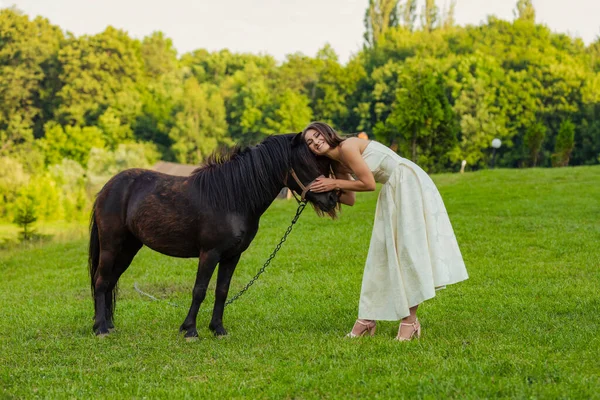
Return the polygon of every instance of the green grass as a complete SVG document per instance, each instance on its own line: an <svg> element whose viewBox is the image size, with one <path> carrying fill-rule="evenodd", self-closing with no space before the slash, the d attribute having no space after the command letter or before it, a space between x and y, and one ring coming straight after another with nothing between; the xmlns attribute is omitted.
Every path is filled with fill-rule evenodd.
<svg viewBox="0 0 600 400"><path fill-rule="evenodd" d="M178 260L143 249L122 279L115 334L102 340L92 336L92 310L87 273L85 240L51 245L0 257L0 397L11 398L322 398L600 398L600 166L557 169L501 170L434 176L447 206L471 279L445 289L419 309L424 334L420 342L394 343L397 323L380 322L377 337L348 340L343 337L354 322L377 194L359 194L356 207L345 208L339 221L320 219L307 209L285 245L261 279L240 300L226 309L224 321L230 335L223 340L213 338L207 327L214 297L210 293L199 313L199 341L187 343L177 331L187 312L196 267L194 260ZM258 270L292 219L295 202L278 201L264 214L258 236L242 259L234 276L231 293L237 292ZM132 289L135 281L145 291L182 306L150 301Z"/></svg>

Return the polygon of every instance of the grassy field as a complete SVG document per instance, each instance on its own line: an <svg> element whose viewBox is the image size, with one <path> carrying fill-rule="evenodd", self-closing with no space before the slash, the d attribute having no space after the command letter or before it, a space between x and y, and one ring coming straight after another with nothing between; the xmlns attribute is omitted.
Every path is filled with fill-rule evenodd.
<svg viewBox="0 0 600 400"><path fill-rule="evenodd" d="M102 340L92 335L92 310L87 272L86 240L64 243L0 256L0 398L385 398L600 398L600 166L558 169L500 170L434 176L444 198L470 274L470 280L447 288L419 309L424 333L420 341L401 343L393 341L397 323L381 322L375 338L344 339L356 316L363 265L368 245L377 194L359 194L356 207L346 208L338 221L319 219L307 208L287 243L261 279L240 300L226 309L224 323L230 334L226 339L215 339L207 328L214 297L209 293L198 318L200 340L187 343L177 331L186 314L196 267L194 260L178 260L143 249L122 279L116 319L117 332ZM238 291L258 270L289 223L295 211L295 202L277 201L264 216L257 238L243 257L233 278L231 294ZM143 298L133 288L136 281L140 288L181 307Z"/></svg>

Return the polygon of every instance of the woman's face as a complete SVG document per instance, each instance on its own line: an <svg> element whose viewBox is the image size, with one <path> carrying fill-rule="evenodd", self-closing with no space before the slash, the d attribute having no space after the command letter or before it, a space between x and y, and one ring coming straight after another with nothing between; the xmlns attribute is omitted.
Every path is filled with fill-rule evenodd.
<svg viewBox="0 0 600 400"><path fill-rule="evenodd" d="M305 133L304 139L306 143L312 152L317 155L323 155L327 153L330 149L329 145L326 141L322 134L315 130L311 129Z"/></svg>

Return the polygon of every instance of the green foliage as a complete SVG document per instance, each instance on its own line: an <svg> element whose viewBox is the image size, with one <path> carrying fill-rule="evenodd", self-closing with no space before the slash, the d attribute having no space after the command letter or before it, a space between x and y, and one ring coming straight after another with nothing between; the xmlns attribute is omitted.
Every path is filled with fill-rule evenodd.
<svg viewBox="0 0 600 400"><path fill-rule="evenodd" d="M87 217L88 206L90 202L86 192L86 171L80 164L75 161L64 158L60 164L51 165L48 169L49 173L56 185L61 200L59 200L64 212L64 217L66 221L81 220Z"/></svg>
<svg viewBox="0 0 600 400"><path fill-rule="evenodd" d="M439 14L439 10L434 0L425 0L425 3L422 8L421 20L421 24L424 30L430 32L434 30L438 26Z"/></svg>
<svg viewBox="0 0 600 400"><path fill-rule="evenodd" d="M108 26L105 31L97 35L69 39L61 49L58 56L62 71L59 77L63 85L57 95L59 105L55 113L60 123L64 125L93 125L110 105L119 112L119 116L130 123L137 115L141 106L137 85L142 82L144 64L140 53L140 43L132 39L124 32Z"/></svg>
<svg viewBox="0 0 600 400"><path fill-rule="evenodd" d="M232 93L227 102L227 122L230 128L231 137L236 141L245 144L256 142L263 138L265 134L274 133L268 125L267 121L276 107L274 95L268 73L274 73L274 71L262 70L254 63L250 62L244 69L236 72L231 78L228 90Z"/></svg>
<svg viewBox="0 0 600 400"><path fill-rule="evenodd" d="M552 157L552 162L553 166L563 167L568 165L574 145L575 133L575 126L572 121L566 120L561 123L559 132L556 139L555 147L555 151Z"/></svg>
<svg viewBox="0 0 600 400"><path fill-rule="evenodd" d="M35 231L32 226L37 220L37 210L34 197L29 194L23 194L17 198L15 205L15 215L14 222L22 229L19 233L20 239L23 241L27 241L31 240Z"/></svg>
<svg viewBox="0 0 600 400"><path fill-rule="evenodd" d="M183 96L180 103L176 106L175 111L174 125L169 132L169 137L173 141L172 150L177 161L181 163L195 164L202 161L219 146L230 144L230 139L226 136L227 128L226 115L224 101L217 87L207 84L200 85L195 78L191 77L185 81Z"/></svg>
<svg viewBox="0 0 600 400"><path fill-rule="evenodd" d="M20 187L26 185L29 179L29 175L24 170L22 165L17 161L9 157L0 157L0 220L10 219L11 206L15 201Z"/></svg>
<svg viewBox="0 0 600 400"><path fill-rule="evenodd" d="M172 40L164 36L163 32L155 32L142 40L141 55L144 62L146 73L152 78L156 79L163 75L170 74L177 69L178 64L177 57L177 53L173 45Z"/></svg>
<svg viewBox="0 0 600 400"><path fill-rule="evenodd" d="M133 140L133 132L129 124L124 124L116 111L110 107L99 117L98 124L98 128L103 132L103 142L106 143L109 148L114 149L121 143L127 142Z"/></svg>
<svg viewBox="0 0 600 400"><path fill-rule="evenodd" d="M5 153L14 145L33 140L34 129L38 131L38 138L45 112L45 101L52 96L52 91L48 81L53 75L53 61L63 40L63 35L59 28L50 24L48 20L40 17L31 20L16 9L0 9L0 153Z"/></svg>
<svg viewBox="0 0 600 400"><path fill-rule="evenodd" d="M599 164L600 147L600 39L590 44L535 23L535 11L532 0L515 0L515 20L507 21L491 16L479 25L455 26L455 0L450 0L441 11L433 0L369 0L365 13L365 46L343 64L328 43L313 56L293 52L280 64L270 55L200 49L178 56L171 40L159 31L138 40L110 26L98 34L75 37L41 17L33 19L13 8L0 10L0 160L0 220L13 220L9 205L22 188L43 177L56 185L36 194L42 220L66 217L79 219L101 183L126 166L149 166L154 158L197 164L219 146L255 144L267 135L298 131L312 120L323 120L345 133L365 131L431 171L455 170L464 158L472 169L487 168L491 154L490 143L496 136L503 141L496 162L501 167L545 166ZM63 177L82 169L86 170L85 184L65 185ZM15 169L15 180L4 171ZM48 205L57 200L55 210Z"/></svg>
<svg viewBox="0 0 600 400"><path fill-rule="evenodd" d="M455 115L445 93L445 83L442 77L436 72L427 68L426 63L416 62L399 71L397 82L399 86L396 90L396 97L392 105L391 110L384 123L375 126L374 132L378 140L391 145L397 144L401 154L417 163L430 172L447 169L449 160L448 155L456 143L456 132Z"/></svg>
<svg viewBox="0 0 600 400"><path fill-rule="evenodd" d="M407 29L411 31L414 29L415 25L416 18L417 0L405 0L400 3L400 8L402 25Z"/></svg>
<svg viewBox="0 0 600 400"><path fill-rule="evenodd" d="M63 127L54 122L49 122L45 127L45 137L38 142L45 155L47 165L60 163L64 157L76 161L82 166L86 165L89 155L91 149L95 147L100 148L104 148L104 136L101 130L95 126L88 126L84 127L76 126L69 126Z"/></svg>
<svg viewBox="0 0 600 400"><path fill-rule="evenodd" d="M502 83L505 79L504 72L493 58L482 54L476 54L462 58L449 72L450 80L454 102L453 110L459 118L460 132L457 146L452 150L450 157L455 163L465 159L469 165L482 167L487 164L491 142L495 137L503 140L511 135L507 128L506 110L503 106L501 94Z"/></svg>
<svg viewBox="0 0 600 400"><path fill-rule="evenodd" d="M278 106L273 113L273 118L267 117L266 124L273 133L278 133L299 132L305 127L306 121L310 121L313 119L311 107L309 107L309 101L307 97L287 89L276 100Z"/></svg>
<svg viewBox="0 0 600 400"><path fill-rule="evenodd" d="M537 166L540 151L546 135L546 127L542 123L538 122L531 125L527 130L525 137L525 144L527 148L530 162L533 167Z"/></svg>
<svg viewBox="0 0 600 400"><path fill-rule="evenodd" d="M375 46L380 38L388 29L398 25L399 23L398 6L399 0L369 0L369 5L366 11L364 19L365 31L364 37L365 41L368 46Z"/></svg>
<svg viewBox="0 0 600 400"><path fill-rule="evenodd" d="M98 148L93 148L90 153L86 171L87 183L92 189L93 194L107 181L117 173L130 168L148 168L157 161L159 155L156 147L150 144L140 143L129 143L125 144L120 144L114 151Z"/></svg>
<svg viewBox="0 0 600 400"><path fill-rule="evenodd" d="M532 3L532 0L517 0L517 3L515 13L515 17L520 20L532 23L536 22L535 21L535 10Z"/></svg>

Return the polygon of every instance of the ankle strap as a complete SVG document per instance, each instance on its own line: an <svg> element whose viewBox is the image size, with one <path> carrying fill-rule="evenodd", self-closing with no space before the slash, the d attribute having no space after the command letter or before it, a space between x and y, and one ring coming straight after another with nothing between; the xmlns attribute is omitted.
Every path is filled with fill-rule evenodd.
<svg viewBox="0 0 600 400"><path fill-rule="evenodd" d="M374 320L370 320L372 321L366 323L361 321L360 319L357 319L356 322L364 326L369 326L376 322Z"/></svg>
<svg viewBox="0 0 600 400"><path fill-rule="evenodd" d="M400 325L411 326L416 327L417 324L419 324L418 318L414 321L416 322L411 323L407 323L401 322Z"/></svg>

